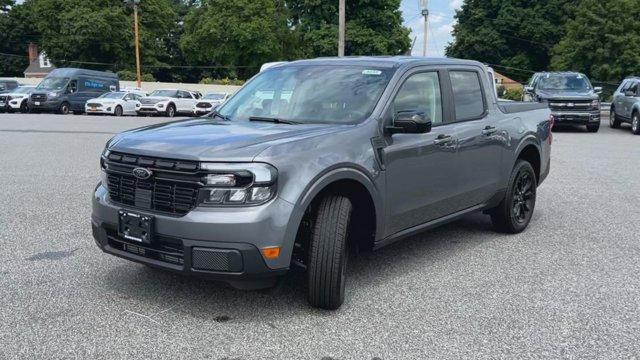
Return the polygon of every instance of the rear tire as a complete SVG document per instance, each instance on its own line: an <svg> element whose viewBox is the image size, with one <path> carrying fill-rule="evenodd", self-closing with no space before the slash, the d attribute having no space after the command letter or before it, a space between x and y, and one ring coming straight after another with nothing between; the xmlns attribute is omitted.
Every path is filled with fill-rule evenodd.
<svg viewBox="0 0 640 360"><path fill-rule="evenodd" d="M516 164L511 175L508 188L504 198L498 206L490 211L491 219L495 230L502 233L516 234L525 230L529 224L535 208L536 199L537 183L535 172L533 168L529 162L520 159Z"/></svg>
<svg viewBox="0 0 640 360"><path fill-rule="evenodd" d="M636 135L640 135L640 117L637 112L635 113L634 114L632 120L632 133Z"/></svg>
<svg viewBox="0 0 640 360"><path fill-rule="evenodd" d="M348 257L348 236L349 226L352 210L352 204L348 198L337 195L330 195L322 199L317 212L312 230L307 273L308 281L308 301L312 306L329 310L336 310L343 304L344 300L346 273L346 269Z"/></svg>
<svg viewBox="0 0 640 360"><path fill-rule="evenodd" d="M616 113L614 108L612 108L610 112L610 117L609 121L610 127L615 129L620 128L621 122L617 117Z"/></svg>

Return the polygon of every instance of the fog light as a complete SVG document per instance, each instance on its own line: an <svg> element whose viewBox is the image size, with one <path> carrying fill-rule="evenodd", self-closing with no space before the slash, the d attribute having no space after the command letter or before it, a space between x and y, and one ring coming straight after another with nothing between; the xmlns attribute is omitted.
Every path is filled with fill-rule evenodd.
<svg viewBox="0 0 640 360"><path fill-rule="evenodd" d="M263 248L262 251L263 255L266 259L273 260L277 259L279 257L281 248L279 247L271 247L267 248Z"/></svg>

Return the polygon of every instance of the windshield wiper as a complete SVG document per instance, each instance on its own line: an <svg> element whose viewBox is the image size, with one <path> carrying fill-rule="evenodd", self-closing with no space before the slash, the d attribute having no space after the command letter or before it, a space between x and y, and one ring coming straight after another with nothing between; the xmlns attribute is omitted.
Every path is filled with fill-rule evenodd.
<svg viewBox="0 0 640 360"><path fill-rule="evenodd" d="M293 125L300 124L302 123L291 120L288 120L271 117L249 117L249 121L262 122L270 122L278 124L286 124Z"/></svg>
<svg viewBox="0 0 640 360"><path fill-rule="evenodd" d="M216 118L216 117L221 119L225 121L231 121L231 119L227 116L221 114L216 110L214 110L210 115L211 117Z"/></svg>

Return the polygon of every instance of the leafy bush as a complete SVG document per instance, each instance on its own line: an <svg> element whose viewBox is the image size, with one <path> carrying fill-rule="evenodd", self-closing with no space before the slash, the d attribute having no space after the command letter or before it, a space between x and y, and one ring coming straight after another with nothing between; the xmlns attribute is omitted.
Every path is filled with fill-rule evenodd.
<svg viewBox="0 0 640 360"><path fill-rule="evenodd" d="M244 80L234 79L225 78L221 79L213 79L210 77L205 77L201 79L200 84L213 85L235 85L240 86L244 84L245 82Z"/></svg>
<svg viewBox="0 0 640 360"><path fill-rule="evenodd" d="M137 80L135 72L130 70L122 70L117 72L118 75L120 80L127 81L135 81ZM152 74L151 74L146 73L141 75L141 80L145 82L155 82L156 80Z"/></svg>
<svg viewBox="0 0 640 360"><path fill-rule="evenodd" d="M510 89L506 89L502 97L504 99L516 101L522 101L523 97L523 89L521 88L512 88Z"/></svg>

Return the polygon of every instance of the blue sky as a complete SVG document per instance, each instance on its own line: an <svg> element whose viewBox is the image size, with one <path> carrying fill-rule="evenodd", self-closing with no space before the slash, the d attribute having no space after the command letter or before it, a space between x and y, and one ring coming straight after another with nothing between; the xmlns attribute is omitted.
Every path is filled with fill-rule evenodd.
<svg viewBox="0 0 640 360"><path fill-rule="evenodd" d="M430 16L428 56L444 56L444 49L453 39L451 33L453 28L455 11L462 6L463 0L430 0L429 3ZM413 51L413 55L422 55L424 32L424 21L420 9L420 0L402 0L401 8L406 26L412 29L411 39L417 38Z"/></svg>

